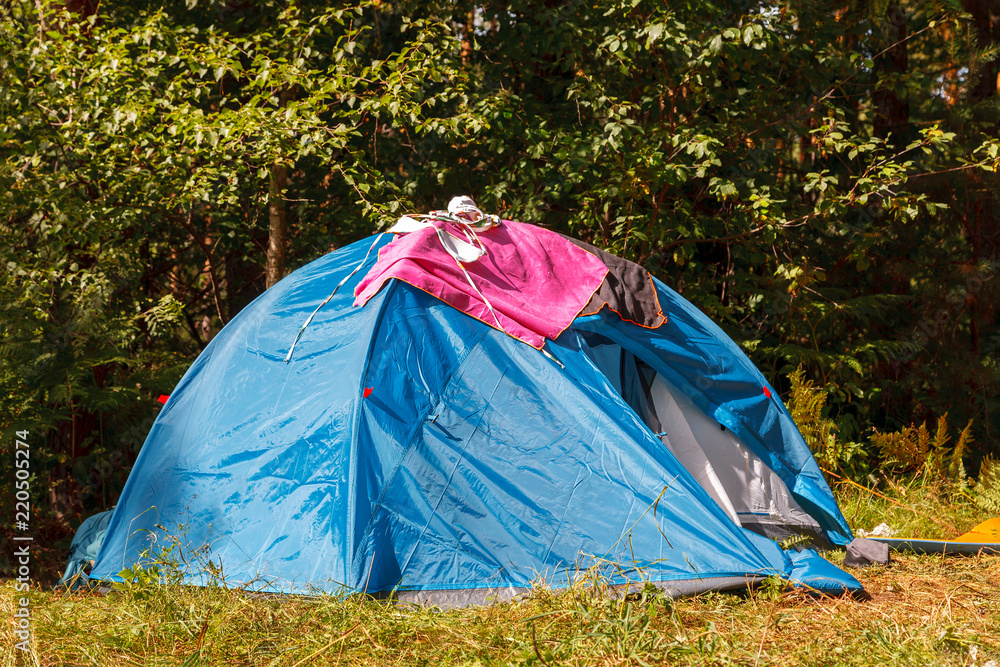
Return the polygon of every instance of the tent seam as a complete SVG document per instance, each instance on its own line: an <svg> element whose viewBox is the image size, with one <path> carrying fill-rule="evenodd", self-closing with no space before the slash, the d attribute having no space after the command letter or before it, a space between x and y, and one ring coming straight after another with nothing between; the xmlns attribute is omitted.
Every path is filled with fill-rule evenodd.
<svg viewBox="0 0 1000 667"><path fill-rule="evenodd" d="M350 566L347 570L348 576L354 571L357 552L355 544L355 518L356 506L354 489L357 479L357 462L362 406L362 401L359 397L366 381L376 341L383 324L383 315L391 296L397 288L397 283L393 282L380 291L384 295L375 317L376 327L370 337L355 393L351 430L350 463L348 478L347 519L348 544L351 551L351 561Z"/></svg>
<svg viewBox="0 0 1000 667"><path fill-rule="evenodd" d="M489 335L492 327L472 316L472 319L487 326L480 337L464 354L460 356L455 368L444 383L435 403L429 410L441 404L442 397L446 394L457 374L460 373L471 354L478 348ZM389 476L373 506L376 510L380 506L392 482L402 467L406 458L412 451L422 428L415 427L406 447ZM398 290L399 284L405 284L439 300L442 304L449 305L430 293L399 279L385 281L392 285L383 285L378 292L384 294L377 318L380 328L382 323L382 315L390 295L389 290ZM358 553L359 543L355 547L354 532L354 497L352 493L348 499L348 515L351 520L348 529L350 533L349 543L352 550L351 572L354 570L354 561ZM360 432L362 403L359 399L356 403L356 414L354 420L352 438L352 463ZM375 339L379 331L377 328L372 337L364 366L360 377L362 381L359 390L363 387L369 371ZM377 514L374 510L361 535L361 540L366 539L370 534ZM351 473L352 479L356 468L352 465ZM353 478L349 483L349 488L353 490ZM428 418L426 413L421 420L421 424Z"/></svg>

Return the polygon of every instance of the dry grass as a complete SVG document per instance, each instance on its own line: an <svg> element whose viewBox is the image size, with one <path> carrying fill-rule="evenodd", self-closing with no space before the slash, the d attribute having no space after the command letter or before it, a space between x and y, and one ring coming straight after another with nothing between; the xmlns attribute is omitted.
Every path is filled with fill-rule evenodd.
<svg viewBox="0 0 1000 667"><path fill-rule="evenodd" d="M651 593L616 600L591 586L559 591L540 589L523 602L440 612L357 597L256 597L218 587L200 588L151 583L108 595L54 593L39 585L30 592L34 654L0 651L0 665L92 665L102 667L133 665L233 665L301 667L305 665L650 665L654 664L777 665L956 665L985 667L991 660L1000 666L1000 556L951 557L895 555L892 565L853 571L868 591L869 599L819 598L773 583L742 594L709 594L674 601ZM911 537L949 537L942 523L962 532L986 517L944 493L924 485L907 487L884 487L893 503L850 485L837 488L844 510L858 525L870 528L883 520ZM10 619L15 586L10 581L0 584L3 619ZM3 623L3 646L14 646L12 624ZM843 560L842 552L825 554L835 562Z"/></svg>
<svg viewBox="0 0 1000 667"><path fill-rule="evenodd" d="M897 556L890 566L856 571L871 599L815 598L801 592L768 586L741 595L711 594L675 601L650 594L617 601L591 589L580 588L562 592L540 591L526 601L438 613L429 609L400 607L375 600L283 597L262 599L223 589L165 586L108 595L31 592L34 659L22 654L16 664L121 666L128 665L357 665L510 664L623 665L627 664L852 665L983 665L991 659L1000 663L1000 557ZM13 585L2 585L3 600L13 600ZM9 625L5 624L4 646L14 644Z"/></svg>

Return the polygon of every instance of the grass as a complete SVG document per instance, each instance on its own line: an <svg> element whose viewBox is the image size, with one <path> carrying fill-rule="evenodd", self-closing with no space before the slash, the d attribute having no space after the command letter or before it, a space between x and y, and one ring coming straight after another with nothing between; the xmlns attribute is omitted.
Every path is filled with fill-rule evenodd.
<svg viewBox="0 0 1000 667"><path fill-rule="evenodd" d="M973 665L1000 664L1000 556L951 557L895 555L891 565L851 571L866 586L870 599L817 598L774 582L743 594L707 594L675 601L649 592L618 600L591 586L555 591L540 588L524 601L440 612L359 597L260 597L218 587L201 588L159 584L143 585L104 596L91 593L62 594L37 585L30 593L34 654L0 655L0 665L239 665L299 667L306 665L704 665ZM884 521L911 537L949 537L943 523L961 532L987 517L963 503L953 504L925 482L888 484L879 491L892 501L846 483L836 487L843 509L855 526L869 529ZM13 582L0 584L0 599L7 605L15 598ZM12 625L3 623L3 646L13 646ZM831 561L842 562L843 552L828 552Z"/></svg>
<svg viewBox="0 0 1000 667"><path fill-rule="evenodd" d="M898 478L883 475L878 489L864 487L847 479L834 479L833 487L843 514L854 531L861 529L870 531L882 523L886 523L901 537L932 539L950 539L958 536L990 516L974 505L968 490L958 490L954 484L945 480L922 476Z"/></svg>

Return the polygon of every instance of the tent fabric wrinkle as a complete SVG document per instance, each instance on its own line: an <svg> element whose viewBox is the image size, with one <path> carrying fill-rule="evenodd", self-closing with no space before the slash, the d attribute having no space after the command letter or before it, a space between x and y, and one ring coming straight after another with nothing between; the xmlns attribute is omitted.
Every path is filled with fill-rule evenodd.
<svg viewBox="0 0 1000 667"><path fill-rule="evenodd" d="M486 253L476 261L461 265L443 246L438 237L439 230L458 239L466 237L459 224L437 220L433 227L419 229L398 237L380 250L377 262L355 289L355 305L362 306L392 277L414 286L491 326L499 322L504 332L538 349L565 330L603 282L608 270L601 260L555 233L532 225L504 220L500 225L476 235ZM466 271L475 285L465 278Z"/></svg>
<svg viewBox="0 0 1000 667"><path fill-rule="evenodd" d="M146 562L175 536L182 547L201 550L181 566L185 583L207 585L212 575L197 566L209 559L231 585L282 593L365 592L449 607L513 598L542 580L555 588L594 573L618 591L648 582L672 595L745 587L772 575L827 592L860 591L858 580L811 552L786 552L772 538L782 532L809 534L817 545L850 543L850 531L804 440L781 401L749 359L711 320L655 278L650 278L660 310L671 315L654 328L639 325L602 306L596 313L578 316L609 272L600 258L546 230L507 221L478 235L488 253L469 265L497 309L531 301L519 316L552 358L510 335L513 316L501 314L504 332L490 326L485 305L471 314L433 294L432 289L477 301L432 228L382 242L375 270L350 275L374 244L370 237L329 254L290 274L238 314L199 355L160 410L110 520L90 578L120 582L122 569ZM447 281L421 275L435 261L447 266ZM437 253L415 259L408 249L436 245ZM285 363L288 344L301 331L294 357ZM559 322L548 316L552 303L558 302Z"/></svg>

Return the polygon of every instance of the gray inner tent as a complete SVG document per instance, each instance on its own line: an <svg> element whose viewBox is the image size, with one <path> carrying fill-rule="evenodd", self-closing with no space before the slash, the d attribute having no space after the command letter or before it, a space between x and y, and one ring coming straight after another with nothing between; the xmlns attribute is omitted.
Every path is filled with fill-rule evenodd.
<svg viewBox="0 0 1000 667"><path fill-rule="evenodd" d="M805 535L822 544L826 544L821 527L800 505L777 474L738 437L700 409L690 399L649 366L613 342L592 333L588 338L594 362L630 406L734 523L769 538L779 540L796 535Z"/></svg>

